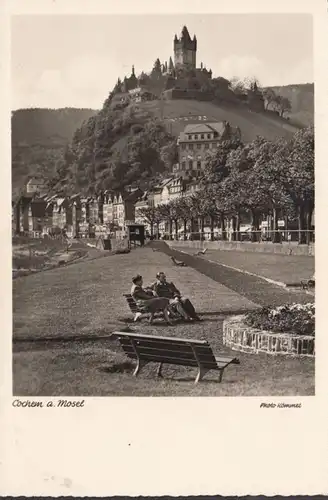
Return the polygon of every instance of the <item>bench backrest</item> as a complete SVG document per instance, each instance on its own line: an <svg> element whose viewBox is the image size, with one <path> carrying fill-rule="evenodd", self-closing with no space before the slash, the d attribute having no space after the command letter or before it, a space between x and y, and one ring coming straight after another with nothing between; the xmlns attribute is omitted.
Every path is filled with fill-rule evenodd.
<svg viewBox="0 0 328 500"><path fill-rule="evenodd" d="M150 335L143 335L134 333L114 332L111 337L119 340L121 346L128 357L134 359L143 359L149 361L168 363L187 366L198 366L197 358L201 365L209 369L217 369L217 364L214 355L210 346L207 341L194 340L165 337L161 337Z"/></svg>
<svg viewBox="0 0 328 500"><path fill-rule="evenodd" d="M135 313L139 311L138 305L136 303L131 294L123 294L126 299L130 309L133 313Z"/></svg>

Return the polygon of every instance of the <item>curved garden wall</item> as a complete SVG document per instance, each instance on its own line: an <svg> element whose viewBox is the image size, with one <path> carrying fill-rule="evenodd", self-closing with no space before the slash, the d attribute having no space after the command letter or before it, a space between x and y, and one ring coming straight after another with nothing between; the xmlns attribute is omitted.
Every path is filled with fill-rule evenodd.
<svg viewBox="0 0 328 500"><path fill-rule="evenodd" d="M287 333L277 333L265 331L253 328L243 323L244 316L235 316L227 319L223 322L223 343L231 349L249 353L265 353L273 355L285 355L315 357L315 337L311 335L295 335Z"/></svg>

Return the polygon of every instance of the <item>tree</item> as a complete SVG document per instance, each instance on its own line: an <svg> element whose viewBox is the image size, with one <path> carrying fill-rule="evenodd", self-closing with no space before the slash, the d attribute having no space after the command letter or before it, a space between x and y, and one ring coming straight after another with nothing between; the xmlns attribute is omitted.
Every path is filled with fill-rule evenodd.
<svg viewBox="0 0 328 500"><path fill-rule="evenodd" d="M290 112L292 108L291 103L291 102L288 98L280 96L276 96L275 101L274 99L273 104L275 108L279 113L280 116L283 117L285 113Z"/></svg>
<svg viewBox="0 0 328 500"><path fill-rule="evenodd" d="M206 184L220 183L228 174L229 172L227 165L227 158L231 151L235 150L240 147L242 143L238 137L234 137L224 141L223 140L219 147L214 154L210 152L207 157L204 169L204 173L203 182Z"/></svg>
<svg viewBox="0 0 328 500"><path fill-rule="evenodd" d="M277 98L277 96L273 89L269 88L265 88L262 93L264 98L265 105L265 109L267 109L274 104Z"/></svg>
<svg viewBox="0 0 328 500"><path fill-rule="evenodd" d="M145 207L138 210L138 215L150 225L150 232L152 238L154 235L154 225L158 223L159 222L158 211L153 207Z"/></svg>
<svg viewBox="0 0 328 500"><path fill-rule="evenodd" d="M309 243L309 230L311 226L311 220L314 208L314 128L311 126L297 132L290 141L286 141L282 142L272 161L274 167L285 191L291 199L297 213L299 234L298 239L299 244Z"/></svg>

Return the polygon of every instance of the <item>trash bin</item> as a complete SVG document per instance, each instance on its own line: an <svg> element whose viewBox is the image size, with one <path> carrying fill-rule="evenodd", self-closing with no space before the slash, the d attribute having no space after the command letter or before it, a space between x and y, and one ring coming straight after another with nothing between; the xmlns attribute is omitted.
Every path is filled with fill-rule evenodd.
<svg viewBox="0 0 328 500"><path fill-rule="evenodd" d="M104 239L104 250L110 250L112 249L111 240L109 239Z"/></svg>

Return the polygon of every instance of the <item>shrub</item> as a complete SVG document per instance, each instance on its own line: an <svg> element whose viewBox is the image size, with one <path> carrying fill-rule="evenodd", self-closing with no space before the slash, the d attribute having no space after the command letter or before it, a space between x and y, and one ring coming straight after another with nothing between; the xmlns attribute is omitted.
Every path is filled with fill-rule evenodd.
<svg viewBox="0 0 328 500"><path fill-rule="evenodd" d="M315 306L312 302L307 304L295 304L280 306L275 308L267 307L248 313L245 320L246 324L258 329L272 331L280 333L291 333L301 335L315 335Z"/></svg>

